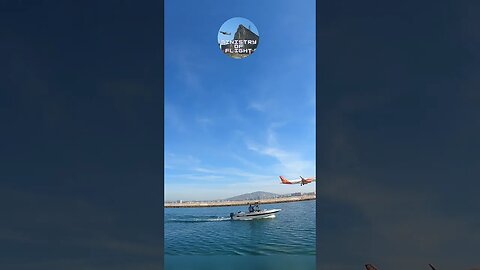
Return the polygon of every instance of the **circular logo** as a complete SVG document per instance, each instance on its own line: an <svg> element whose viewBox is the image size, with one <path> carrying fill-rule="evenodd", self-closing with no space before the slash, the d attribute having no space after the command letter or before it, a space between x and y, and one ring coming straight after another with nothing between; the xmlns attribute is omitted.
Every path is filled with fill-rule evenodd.
<svg viewBox="0 0 480 270"><path fill-rule="evenodd" d="M235 59L241 59L245 58L249 56L255 52L259 42L259 35L258 31L256 27L252 22L247 19L239 17L235 17L230 19L223 23L219 30L218 35L218 43L220 48L222 52L231 57Z"/></svg>

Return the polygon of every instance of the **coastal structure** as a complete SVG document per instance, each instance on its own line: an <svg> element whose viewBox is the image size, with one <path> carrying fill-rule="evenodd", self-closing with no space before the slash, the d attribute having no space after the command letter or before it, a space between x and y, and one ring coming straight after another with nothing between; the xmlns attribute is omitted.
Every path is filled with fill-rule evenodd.
<svg viewBox="0 0 480 270"><path fill-rule="evenodd" d="M294 202L310 200L315 200L317 195L309 193L311 194L306 194L298 196L281 197L265 199L255 200L251 200L229 201L226 200L222 201L209 201L197 202L199 201L191 202L181 202L183 203L175 202L165 202L164 207L167 208L182 208L205 207L211 207L234 206L254 204L256 201L260 204L269 204L289 202Z"/></svg>

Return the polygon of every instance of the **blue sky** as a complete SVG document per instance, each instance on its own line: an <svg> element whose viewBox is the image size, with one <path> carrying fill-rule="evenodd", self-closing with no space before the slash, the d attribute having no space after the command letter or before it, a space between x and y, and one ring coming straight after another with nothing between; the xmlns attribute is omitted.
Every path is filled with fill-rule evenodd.
<svg viewBox="0 0 480 270"><path fill-rule="evenodd" d="M166 1L165 6L165 200L175 200L220 199L248 192L261 191L284 193L299 191L309 192L315 190L315 185L299 186L279 185L278 174L293 178L315 175L315 1L294 2L288 1L277 1L275 5L247 1L231 4L227 7L215 1L198 3L194 1ZM243 17L253 22L260 33L260 42L256 52L245 59L233 59L220 52L217 43L218 30L225 21L234 17Z"/></svg>

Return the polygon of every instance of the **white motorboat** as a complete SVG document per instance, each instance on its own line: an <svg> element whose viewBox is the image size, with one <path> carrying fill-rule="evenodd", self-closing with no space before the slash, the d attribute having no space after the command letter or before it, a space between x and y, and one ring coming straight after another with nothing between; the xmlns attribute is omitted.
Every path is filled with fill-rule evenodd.
<svg viewBox="0 0 480 270"><path fill-rule="evenodd" d="M266 210L268 209L264 209L260 210L256 210L252 212L246 212L240 211L236 213L230 213L230 216L232 220L249 220L265 218L271 218L275 217L275 213L276 213L282 210L280 209L274 209Z"/></svg>

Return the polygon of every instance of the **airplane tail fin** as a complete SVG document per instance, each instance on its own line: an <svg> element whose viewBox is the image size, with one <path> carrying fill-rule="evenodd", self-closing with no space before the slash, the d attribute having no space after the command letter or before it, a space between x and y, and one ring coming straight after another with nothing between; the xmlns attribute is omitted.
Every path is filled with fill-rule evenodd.
<svg viewBox="0 0 480 270"><path fill-rule="evenodd" d="M292 183L288 181L285 177L281 176L279 176L280 180L281 180L282 184L292 184Z"/></svg>
<svg viewBox="0 0 480 270"><path fill-rule="evenodd" d="M367 270L377 270L377 268L371 264L366 264L365 267Z"/></svg>

